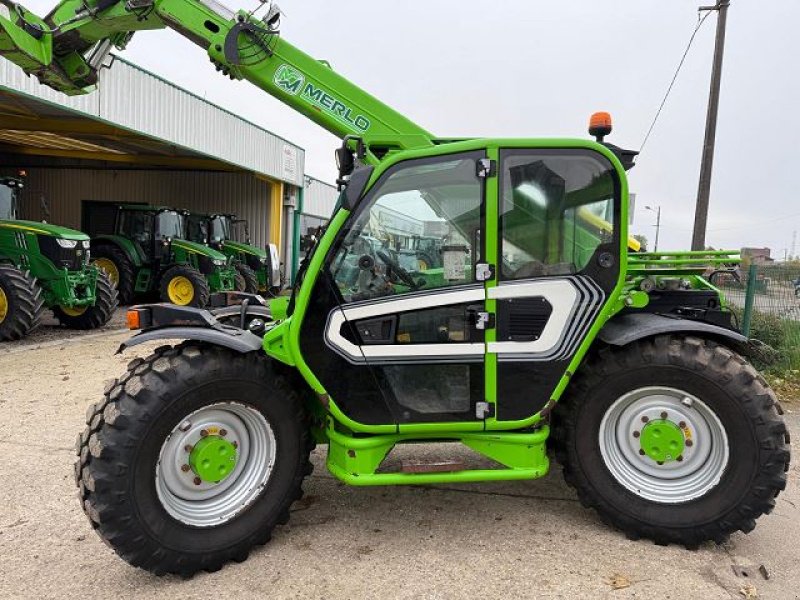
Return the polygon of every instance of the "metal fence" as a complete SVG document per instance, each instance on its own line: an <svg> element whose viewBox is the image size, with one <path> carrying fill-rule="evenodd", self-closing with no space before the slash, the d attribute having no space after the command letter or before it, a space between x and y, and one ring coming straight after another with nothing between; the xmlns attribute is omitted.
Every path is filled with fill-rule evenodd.
<svg viewBox="0 0 800 600"><path fill-rule="evenodd" d="M776 350L773 366L782 369L800 369L800 264L789 263L776 265L751 265L732 272L717 273L711 280L722 292L730 307L739 317L743 333L766 343Z"/></svg>

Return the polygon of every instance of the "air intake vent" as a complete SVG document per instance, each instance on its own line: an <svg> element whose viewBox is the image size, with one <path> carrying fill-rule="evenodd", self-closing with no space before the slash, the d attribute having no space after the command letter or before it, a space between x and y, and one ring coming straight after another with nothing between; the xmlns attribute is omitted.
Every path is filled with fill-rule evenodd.
<svg viewBox="0 0 800 600"><path fill-rule="evenodd" d="M552 313L552 305L543 297L532 297L534 298L510 299L498 302L498 341L508 341L527 342L539 339Z"/></svg>

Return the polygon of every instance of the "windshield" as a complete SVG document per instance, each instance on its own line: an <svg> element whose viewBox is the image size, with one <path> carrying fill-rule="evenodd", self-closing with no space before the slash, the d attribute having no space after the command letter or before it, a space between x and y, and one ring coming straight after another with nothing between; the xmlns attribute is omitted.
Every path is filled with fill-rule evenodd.
<svg viewBox="0 0 800 600"><path fill-rule="evenodd" d="M176 211L161 211L157 217L157 228L156 232L157 238L162 239L170 238L175 239L182 239L184 230L184 216Z"/></svg>
<svg viewBox="0 0 800 600"><path fill-rule="evenodd" d="M186 219L187 229L187 233L186 237L188 240L203 244L207 242L207 233L208 235L206 218L201 215L192 214Z"/></svg>
<svg viewBox="0 0 800 600"><path fill-rule="evenodd" d="M220 242L231 239L231 228L230 219L225 216L216 216L211 220L210 242Z"/></svg>
<svg viewBox="0 0 800 600"><path fill-rule="evenodd" d="M16 216L16 197L13 189L4 184L0 184L0 220L14 220Z"/></svg>

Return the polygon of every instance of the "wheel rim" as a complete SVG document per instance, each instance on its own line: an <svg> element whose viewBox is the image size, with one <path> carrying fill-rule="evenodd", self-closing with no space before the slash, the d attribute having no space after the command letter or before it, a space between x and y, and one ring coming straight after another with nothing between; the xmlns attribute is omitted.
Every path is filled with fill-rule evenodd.
<svg viewBox="0 0 800 600"><path fill-rule="evenodd" d="M68 316L75 317L80 316L84 314L88 308L87 306L71 307L61 305L60 308L62 312Z"/></svg>
<svg viewBox="0 0 800 600"><path fill-rule="evenodd" d="M0 324L6 319L8 312L9 306L7 297L5 291L0 286Z"/></svg>
<svg viewBox="0 0 800 600"><path fill-rule="evenodd" d="M107 258L98 258L93 261L94 265L106 272L114 286L118 286L120 278L118 269L115 263L111 260Z"/></svg>
<svg viewBox="0 0 800 600"><path fill-rule="evenodd" d="M719 483L728 463L729 449L727 434L719 419L707 405L695 396L678 389L666 387L646 387L627 393L614 402L605 415L600 425L598 439L601 453L606 466L614 478L627 489L645 499L664 504L684 503L703 496Z"/></svg>
<svg viewBox="0 0 800 600"><path fill-rule="evenodd" d="M186 305L190 304L194 297L194 287L191 281L187 278L183 276L176 276L171 279L168 285L168 296L171 302L177 305Z"/></svg>
<svg viewBox="0 0 800 600"><path fill-rule="evenodd" d="M217 526L229 521L249 506L263 491L273 470L276 447L275 437L271 427L263 415L254 409L239 403L225 402L204 407L186 417L168 436L161 448L155 474L157 495L164 509L174 518L184 524L199 527ZM215 475L221 478L214 482Z"/></svg>

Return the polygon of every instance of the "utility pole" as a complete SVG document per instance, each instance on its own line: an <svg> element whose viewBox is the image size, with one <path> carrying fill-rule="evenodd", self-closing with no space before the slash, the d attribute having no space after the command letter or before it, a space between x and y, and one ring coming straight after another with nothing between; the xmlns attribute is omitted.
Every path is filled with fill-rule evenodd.
<svg viewBox="0 0 800 600"><path fill-rule="evenodd" d="M656 252L658 251L659 237L660 229L661 211L661 207L660 205L655 209L649 206L646 206L645 209L657 213L656 231L654 247L653 251Z"/></svg>
<svg viewBox="0 0 800 600"><path fill-rule="evenodd" d="M727 11L731 0L718 0L717 5L700 7L698 11L707 11L714 10L718 11L715 47L705 133L694 225L692 244L692 250L705 250L705 243L712 171L715 145L715 140L725 36Z"/></svg>

